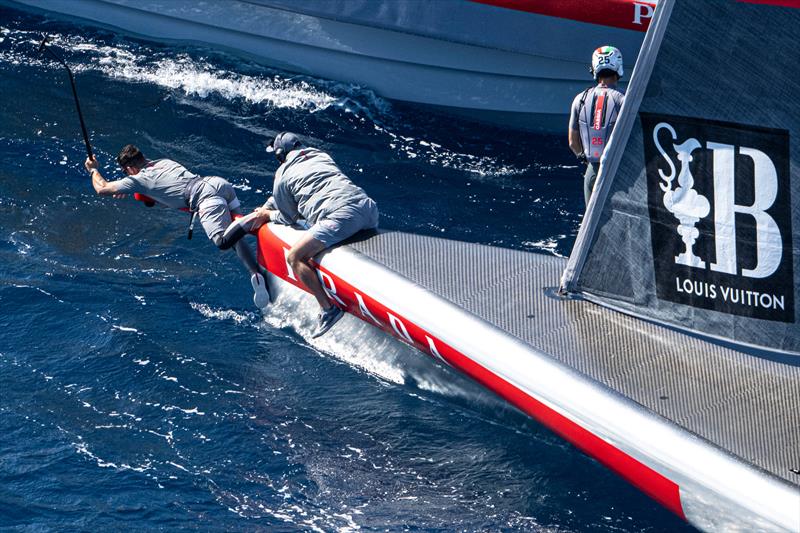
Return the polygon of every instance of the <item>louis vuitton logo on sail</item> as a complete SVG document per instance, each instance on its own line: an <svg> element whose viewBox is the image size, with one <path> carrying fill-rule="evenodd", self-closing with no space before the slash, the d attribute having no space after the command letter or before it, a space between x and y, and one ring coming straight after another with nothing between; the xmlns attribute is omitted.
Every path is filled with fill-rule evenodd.
<svg viewBox="0 0 800 533"><path fill-rule="evenodd" d="M727 286L718 286L712 283L698 281L676 276L675 281L675 293L683 293L689 296L694 296L711 299L721 298L725 302L753 307L761 307L766 309L785 310L785 296L777 295Z"/></svg>
<svg viewBox="0 0 800 533"><path fill-rule="evenodd" d="M642 113L653 258L658 299L739 315L789 322L794 321L788 132L679 117L666 117Z"/></svg>

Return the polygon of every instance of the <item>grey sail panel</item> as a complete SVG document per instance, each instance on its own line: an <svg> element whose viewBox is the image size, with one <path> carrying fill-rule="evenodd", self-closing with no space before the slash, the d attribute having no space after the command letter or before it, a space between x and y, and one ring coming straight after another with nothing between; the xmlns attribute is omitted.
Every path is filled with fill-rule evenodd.
<svg viewBox="0 0 800 533"><path fill-rule="evenodd" d="M585 293L589 298L625 311L741 344L800 355L800 329L797 322L798 283L796 278L800 263L800 223L800 108L795 95L800 94L800 81L793 56L784 51L796 48L795 29L800 27L800 9L720 0L697 2L682 0L663 4L670 16L655 21L651 32L662 26L663 40L647 38L641 56L652 56L652 71L634 75L630 93L641 93L640 102L626 102L627 128L610 144L601 183L564 280L565 287Z"/></svg>

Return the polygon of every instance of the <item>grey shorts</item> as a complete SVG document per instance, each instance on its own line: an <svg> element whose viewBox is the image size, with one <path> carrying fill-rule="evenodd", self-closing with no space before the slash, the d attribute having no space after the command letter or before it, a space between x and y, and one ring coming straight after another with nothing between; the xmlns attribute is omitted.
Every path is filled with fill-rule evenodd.
<svg viewBox="0 0 800 533"><path fill-rule="evenodd" d="M585 202L587 206L590 199L594 188L598 172L599 172L599 163L588 162L586 170L584 174L584 190Z"/></svg>
<svg viewBox="0 0 800 533"><path fill-rule="evenodd" d="M199 220L209 239L213 238L224 231L231 223L231 214L239 214L240 203L231 184L220 177L213 176L205 179L204 183L199 187L196 193L197 197L195 201L197 206Z"/></svg>
<svg viewBox="0 0 800 533"><path fill-rule="evenodd" d="M321 242L328 248L348 238L361 230L377 228L379 216L377 206L371 198L366 198L352 204L343 206L320 219L308 230L313 237Z"/></svg>

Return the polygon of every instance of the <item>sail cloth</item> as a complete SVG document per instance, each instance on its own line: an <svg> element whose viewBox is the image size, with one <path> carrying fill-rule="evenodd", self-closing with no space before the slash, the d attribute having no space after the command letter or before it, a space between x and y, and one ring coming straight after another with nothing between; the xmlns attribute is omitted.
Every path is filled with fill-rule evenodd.
<svg viewBox="0 0 800 533"><path fill-rule="evenodd" d="M798 324L800 253L800 78L795 55L800 10L781 1L755 2L728 0L669 0L659 3L630 84L627 99L603 160L596 189L562 280L562 289L635 315L744 345L800 356L800 328Z"/></svg>

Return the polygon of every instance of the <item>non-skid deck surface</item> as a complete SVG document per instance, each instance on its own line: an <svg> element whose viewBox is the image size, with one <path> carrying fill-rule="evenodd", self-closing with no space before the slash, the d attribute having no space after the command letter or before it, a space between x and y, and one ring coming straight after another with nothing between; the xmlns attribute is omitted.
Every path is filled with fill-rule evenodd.
<svg viewBox="0 0 800 533"><path fill-rule="evenodd" d="M560 258L402 233L383 233L349 246L407 278L586 375L737 456L799 487L800 475L791 471L800 469L800 367L754 357L583 301L553 298L547 289L557 287L566 260Z"/></svg>

